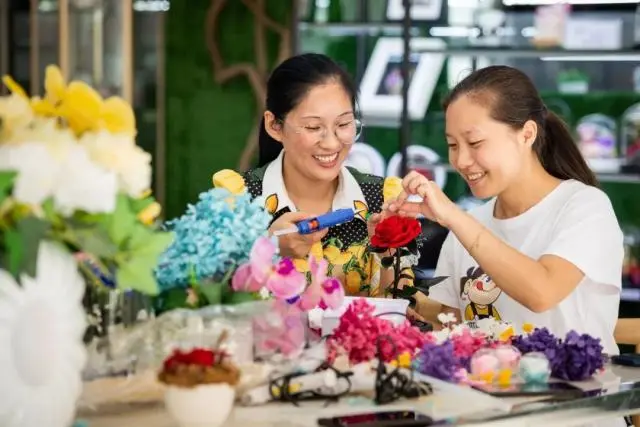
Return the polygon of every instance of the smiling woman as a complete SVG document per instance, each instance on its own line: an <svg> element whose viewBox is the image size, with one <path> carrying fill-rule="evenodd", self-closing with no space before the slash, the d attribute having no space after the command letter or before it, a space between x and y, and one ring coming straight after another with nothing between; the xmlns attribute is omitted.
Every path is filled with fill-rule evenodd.
<svg viewBox="0 0 640 427"><path fill-rule="evenodd" d="M331 265L330 275L340 279L349 295L377 296L393 279L393 271L381 268L377 256L367 250L368 241L381 217L379 213L385 200L396 197L400 190L400 181L396 178L383 178L366 174L343 165L362 128L357 111L357 91L351 78L344 70L327 56L316 54L305 54L289 58L277 67L270 77L267 86L266 110L264 114L259 141L259 166L241 176L231 171L222 171L214 175L214 185L225 187L237 192L248 191L253 197L265 197L265 205L273 217L270 232L291 227L295 222L339 209L354 209L357 217L352 221L307 235L289 234L279 237L280 254L296 259L296 267L301 271L308 271L308 255L326 259Z"/></svg>
<svg viewBox="0 0 640 427"><path fill-rule="evenodd" d="M396 202L389 204L389 211L415 215L420 213L451 230L443 245L435 275L448 278L430 289L429 297L442 305L444 311L457 312L456 318L469 321L491 317L519 325L530 323L562 336L573 330L600 338L607 353L617 355L618 349L613 336L619 306L623 253L623 237L610 201L605 193L598 189L595 177L586 164L564 123L545 107L532 81L522 71L506 66L492 66L474 72L457 85L445 102L446 130L451 165L468 183L475 197L491 200L467 213L457 206L433 183L415 171L403 179L404 191ZM406 203L408 195L422 195L423 203Z"/></svg>

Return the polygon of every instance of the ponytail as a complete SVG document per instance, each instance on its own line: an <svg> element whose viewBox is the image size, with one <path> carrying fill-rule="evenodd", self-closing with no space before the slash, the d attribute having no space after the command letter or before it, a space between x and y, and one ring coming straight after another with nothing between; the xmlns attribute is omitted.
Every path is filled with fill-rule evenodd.
<svg viewBox="0 0 640 427"><path fill-rule="evenodd" d="M264 117L260 124L259 136L258 140L259 148L258 167L262 167L276 160L282 150L282 144L270 136L266 130Z"/></svg>
<svg viewBox="0 0 640 427"><path fill-rule="evenodd" d="M577 146L569 129L563 120L553 112L545 109L546 113L543 121L544 125L544 131L535 145L535 149L544 168L548 173L557 178L565 180L572 179L579 181L587 185L597 187L599 186L596 176L587 164Z"/></svg>

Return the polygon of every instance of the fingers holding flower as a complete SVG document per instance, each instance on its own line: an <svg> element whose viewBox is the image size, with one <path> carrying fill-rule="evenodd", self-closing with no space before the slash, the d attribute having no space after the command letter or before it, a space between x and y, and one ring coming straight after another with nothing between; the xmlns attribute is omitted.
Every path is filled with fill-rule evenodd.
<svg viewBox="0 0 640 427"><path fill-rule="evenodd" d="M448 228L448 222L452 215L459 209L444 193L437 185L418 172L412 171L403 180L403 191L396 200L387 204L384 208L394 214L415 217L421 215ZM409 196L417 196L423 199L420 202L410 201Z"/></svg>

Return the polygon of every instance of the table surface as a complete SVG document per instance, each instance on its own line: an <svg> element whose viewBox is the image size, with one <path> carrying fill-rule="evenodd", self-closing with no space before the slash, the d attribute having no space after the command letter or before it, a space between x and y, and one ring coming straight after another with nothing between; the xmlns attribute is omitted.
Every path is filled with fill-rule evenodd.
<svg viewBox="0 0 640 427"><path fill-rule="evenodd" d="M640 412L640 368L611 366L590 381L573 383L586 390L606 390L600 396L553 405L553 410L547 404L535 404L536 398L496 398L472 389L431 379L435 391L433 395L418 399L403 401L381 407L374 407L370 400L356 397L343 399L337 403L327 406L321 402L302 403L299 407L286 403L274 403L253 407L235 407L224 427L316 427L318 418L365 412L412 409L429 415L435 419L457 419L456 425L471 425L459 418L475 416L501 418L483 422L474 421L473 426L499 427L506 426L512 427L542 425L546 427L579 425L601 421L598 425L616 427L615 418L620 422L622 416ZM86 414L80 418L89 422L89 427L177 427L166 412L162 404L119 408L117 412Z"/></svg>

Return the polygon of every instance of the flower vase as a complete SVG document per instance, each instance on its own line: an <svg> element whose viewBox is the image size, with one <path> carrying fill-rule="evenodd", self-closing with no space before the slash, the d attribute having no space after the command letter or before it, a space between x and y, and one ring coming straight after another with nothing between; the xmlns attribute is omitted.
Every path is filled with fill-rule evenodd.
<svg viewBox="0 0 640 427"><path fill-rule="evenodd" d="M165 392L165 406L171 417L175 420L179 427L217 427L223 425L229 416L232 409L235 398L235 389L227 383L220 383L216 384L204 384L189 388L185 387L172 386L168 386Z"/></svg>
<svg viewBox="0 0 640 427"><path fill-rule="evenodd" d="M88 350L88 361L85 371L85 378L91 378L116 375L127 373L134 369L133 364L141 362L140 355L127 352L120 352L116 349L122 346L122 340L126 340L128 330L137 324L148 319L151 308L149 298L135 292L125 292L104 287L96 287L89 284L86 289L83 301L87 315L89 325L85 333L84 340Z"/></svg>

